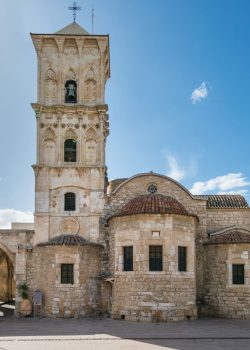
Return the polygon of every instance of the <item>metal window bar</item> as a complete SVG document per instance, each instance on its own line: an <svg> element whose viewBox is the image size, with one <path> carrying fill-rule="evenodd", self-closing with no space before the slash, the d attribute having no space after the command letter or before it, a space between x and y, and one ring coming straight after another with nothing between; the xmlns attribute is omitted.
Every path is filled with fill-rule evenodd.
<svg viewBox="0 0 250 350"><path fill-rule="evenodd" d="M123 248L124 250L124 271L133 271L133 246L128 246Z"/></svg>
<svg viewBox="0 0 250 350"><path fill-rule="evenodd" d="M178 271L186 271L187 269L187 248L182 246L179 246L178 249Z"/></svg>
<svg viewBox="0 0 250 350"><path fill-rule="evenodd" d="M233 264L232 267L233 280L233 284L244 284L244 264Z"/></svg>
<svg viewBox="0 0 250 350"><path fill-rule="evenodd" d="M152 271L162 271L162 246L149 246L149 270Z"/></svg>
<svg viewBox="0 0 250 350"><path fill-rule="evenodd" d="M74 211L75 209L75 193L69 192L65 194L65 198L64 209L66 211Z"/></svg>
<svg viewBox="0 0 250 350"><path fill-rule="evenodd" d="M61 264L61 283L64 284L74 284L74 277L73 264Z"/></svg>

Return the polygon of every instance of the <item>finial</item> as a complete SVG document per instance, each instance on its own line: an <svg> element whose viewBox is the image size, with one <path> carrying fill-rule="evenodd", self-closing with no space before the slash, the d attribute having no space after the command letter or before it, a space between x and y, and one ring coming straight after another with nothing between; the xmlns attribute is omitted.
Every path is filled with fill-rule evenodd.
<svg viewBox="0 0 250 350"><path fill-rule="evenodd" d="M70 6L67 8L73 12L73 18L75 23L76 17L76 11L80 11L81 9L81 7L76 5L78 4L75 2L73 2L73 6Z"/></svg>

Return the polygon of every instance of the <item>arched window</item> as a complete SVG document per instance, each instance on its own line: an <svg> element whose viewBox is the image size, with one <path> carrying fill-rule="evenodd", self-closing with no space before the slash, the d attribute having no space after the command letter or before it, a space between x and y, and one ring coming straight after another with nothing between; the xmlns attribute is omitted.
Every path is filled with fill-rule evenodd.
<svg viewBox="0 0 250 350"><path fill-rule="evenodd" d="M67 162L76 162L76 140L72 139L66 139L64 143L64 161Z"/></svg>
<svg viewBox="0 0 250 350"><path fill-rule="evenodd" d="M77 103L77 86L76 81L72 80L67 80L65 84L65 103Z"/></svg>
<svg viewBox="0 0 250 350"><path fill-rule="evenodd" d="M74 211L75 209L75 193L69 192L67 193L65 193L64 198L64 210L67 211Z"/></svg>

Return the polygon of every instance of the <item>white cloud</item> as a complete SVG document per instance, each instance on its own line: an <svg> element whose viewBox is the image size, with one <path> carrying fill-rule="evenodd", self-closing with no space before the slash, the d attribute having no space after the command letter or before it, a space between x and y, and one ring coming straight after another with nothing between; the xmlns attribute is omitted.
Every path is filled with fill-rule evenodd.
<svg viewBox="0 0 250 350"><path fill-rule="evenodd" d="M11 228L11 222L34 222L33 213L29 211L20 211L12 209L0 209L0 229L6 229Z"/></svg>
<svg viewBox="0 0 250 350"><path fill-rule="evenodd" d="M192 92L191 99L192 103L195 104L198 102L202 102L200 101L204 99L208 96L208 88L206 82L202 82L201 85Z"/></svg>
<svg viewBox="0 0 250 350"><path fill-rule="evenodd" d="M219 176L203 182L199 181L194 183L192 188L190 190L191 193L196 194L203 194L210 191L210 192L214 192L214 191L220 194L224 193L225 194L233 191L235 193L246 193L246 189L236 189L242 187L249 186L250 184L247 180L242 173L229 173L229 174L221 176Z"/></svg>
<svg viewBox="0 0 250 350"><path fill-rule="evenodd" d="M184 169L181 169L178 164L177 161L176 157L175 157L172 155L166 155L166 157L168 165L169 170L166 175L178 181L182 180L184 178L185 174L185 173Z"/></svg>

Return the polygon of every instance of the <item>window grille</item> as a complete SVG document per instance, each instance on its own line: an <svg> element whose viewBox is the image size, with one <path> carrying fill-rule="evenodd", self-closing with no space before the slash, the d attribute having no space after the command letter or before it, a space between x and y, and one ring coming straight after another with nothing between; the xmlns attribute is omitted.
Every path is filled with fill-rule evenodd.
<svg viewBox="0 0 250 350"><path fill-rule="evenodd" d="M232 267L232 274L233 284L244 284L244 264L233 264Z"/></svg>
<svg viewBox="0 0 250 350"><path fill-rule="evenodd" d="M182 246L179 246L178 249L178 271L186 271L187 269L187 248Z"/></svg>
<svg viewBox="0 0 250 350"><path fill-rule="evenodd" d="M64 209L66 211L74 211L75 209L75 193L69 192L65 194Z"/></svg>
<svg viewBox="0 0 250 350"><path fill-rule="evenodd" d="M124 271L133 271L133 246L128 246L123 248L124 256Z"/></svg>
<svg viewBox="0 0 250 350"><path fill-rule="evenodd" d="M64 284L74 284L74 265L72 264L61 264L61 283Z"/></svg>
<svg viewBox="0 0 250 350"><path fill-rule="evenodd" d="M149 270L152 271L162 271L162 246L158 246L154 245L156 246L149 246Z"/></svg>
<svg viewBox="0 0 250 350"><path fill-rule="evenodd" d="M76 144L77 146L76 140L72 139L66 139L64 143L64 161L67 162L76 162Z"/></svg>

